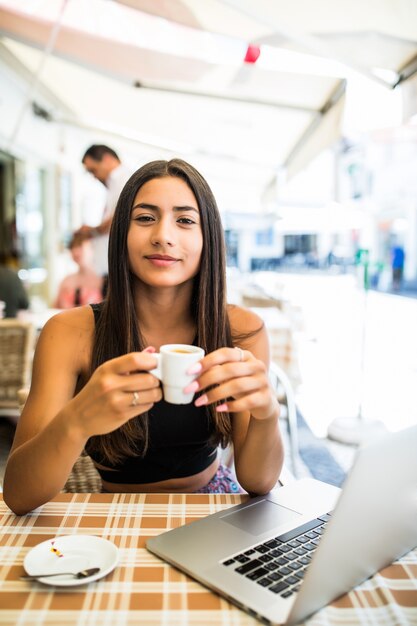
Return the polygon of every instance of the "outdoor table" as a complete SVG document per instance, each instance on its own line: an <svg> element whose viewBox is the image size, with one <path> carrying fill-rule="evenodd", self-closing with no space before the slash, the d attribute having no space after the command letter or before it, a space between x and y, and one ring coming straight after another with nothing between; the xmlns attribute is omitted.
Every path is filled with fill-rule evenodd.
<svg viewBox="0 0 417 626"><path fill-rule="evenodd" d="M168 529L176 527L237 504L249 496L222 494L62 494L26 516L14 516L0 497L0 624L24 626L107 626L159 625L174 626L229 626L256 626L258 621L147 551L145 546L148 539ZM308 620L308 626L369 624L377 626L417 625L417 548ZM20 576L24 574L23 561L29 550L39 543L59 536L73 534L96 535L114 542L120 552L119 566L106 577L87 585L63 588L44 585L38 582L21 581Z"/></svg>

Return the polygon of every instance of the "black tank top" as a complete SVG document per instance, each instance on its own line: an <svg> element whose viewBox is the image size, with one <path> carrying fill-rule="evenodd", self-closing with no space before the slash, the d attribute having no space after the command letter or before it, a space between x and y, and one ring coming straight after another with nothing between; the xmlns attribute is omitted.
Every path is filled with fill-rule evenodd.
<svg viewBox="0 0 417 626"><path fill-rule="evenodd" d="M217 450L211 439L214 433L214 428L209 413L205 407L196 408L193 403L186 405L173 405L162 400L153 406L149 413L149 446L144 457L134 456L127 459L120 465L115 466L110 470L98 470L103 480L114 483L124 483L128 484L143 483L150 483L175 478L180 478L194 475L206 469L215 459ZM92 305L96 324L102 311L102 303ZM92 454L93 460L101 461Z"/></svg>

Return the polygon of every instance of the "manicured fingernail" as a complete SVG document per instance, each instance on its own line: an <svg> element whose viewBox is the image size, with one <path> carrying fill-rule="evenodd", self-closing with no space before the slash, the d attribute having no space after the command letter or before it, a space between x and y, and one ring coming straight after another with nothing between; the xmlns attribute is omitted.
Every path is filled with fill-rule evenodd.
<svg viewBox="0 0 417 626"><path fill-rule="evenodd" d="M154 353L155 352L155 348L152 346L150 346L146 348L145 347L144 352L150 353Z"/></svg>
<svg viewBox="0 0 417 626"><path fill-rule="evenodd" d="M198 362L189 367L187 371L185 372L189 375L196 374L202 371L202 367L201 363Z"/></svg>
<svg viewBox="0 0 417 626"><path fill-rule="evenodd" d="M187 386L183 389L183 392L186 394L198 391L199 385L197 381L193 381Z"/></svg>
<svg viewBox="0 0 417 626"><path fill-rule="evenodd" d="M216 407L216 411L219 412L227 411L228 409L228 407L226 403L222 403L224 404L219 405Z"/></svg>
<svg viewBox="0 0 417 626"><path fill-rule="evenodd" d="M208 399L206 394L203 395L199 397L198 397L194 403L194 404L196 407L203 406L207 404L208 404Z"/></svg>

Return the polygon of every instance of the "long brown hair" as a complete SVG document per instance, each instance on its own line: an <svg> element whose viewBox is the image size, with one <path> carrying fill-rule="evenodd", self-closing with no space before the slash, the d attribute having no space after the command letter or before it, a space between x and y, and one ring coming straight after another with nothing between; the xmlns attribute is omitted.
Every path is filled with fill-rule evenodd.
<svg viewBox="0 0 417 626"><path fill-rule="evenodd" d="M170 176L177 177L184 181L193 192L198 204L203 238L203 245L199 271L194 280L191 304L191 313L197 328L196 342L208 353L224 346L234 346L226 305L225 246L221 219L213 193L205 180L194 167L179 158L168 161L159 160L148 163L134 173L123 188L116 207L110 232L108 289L99 320L96 326L92 353L91 372L107 360L134 351L142 351L145 347L141 334L140 323L136 314L133 295L133 277L129 267L127 241L132 209L138 191L147 182L153 179ZM145 454L148 444L148 414L141 414L110 434L92 437L88 442L87 451L96 453L103 459L115 463L134 455ZM231 427L230 416L226 413L218 413L211 405L208 410L215 427L215 442L225 446L231 441Z"/></svg>

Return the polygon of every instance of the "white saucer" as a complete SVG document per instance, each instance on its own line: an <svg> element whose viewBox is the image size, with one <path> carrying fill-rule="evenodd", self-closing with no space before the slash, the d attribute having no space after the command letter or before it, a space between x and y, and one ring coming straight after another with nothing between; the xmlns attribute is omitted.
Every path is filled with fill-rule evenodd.
<svg viewBox="0 0 417 626"><path fill-rule="evenodd" d="M42 542L29 551L24 560L25 571L30 575L65 572L78 572L88 568L99 567L100 571L94 575L81 579L63 575L50 578L45 577L37 579L42 583L54 586L76 586L92 582L101 578L113 570L118 562L118 549L112 542L96 536L82 535L69 535L65 536L59 536L54 539Z"/></svg>

